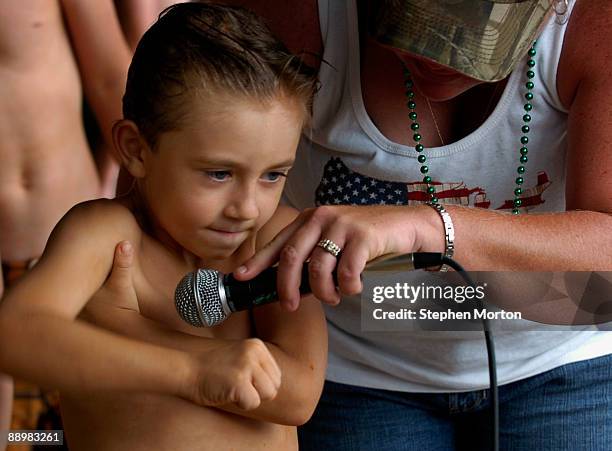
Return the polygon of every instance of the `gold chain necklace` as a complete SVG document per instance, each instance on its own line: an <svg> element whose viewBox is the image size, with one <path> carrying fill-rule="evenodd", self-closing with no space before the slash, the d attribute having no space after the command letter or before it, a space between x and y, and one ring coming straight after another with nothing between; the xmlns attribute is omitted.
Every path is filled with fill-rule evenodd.
<svg viewBox="0 0 612 451"><path fill-rule="evenodd" d="M489 99L483 115L480 122L481 124L484 123L489 114L491 107L499 89L501 82L495 84L495 86L491 95ZM442 145L442 147L446 145L441 133L436 117L430 102L429 98L425 97L426 102L428 106L436 131Z"/></svg>
<svg viewBox="0 0 612 451"><path fill-rule="evenodd" d="M446 145L444 140L442 137L435 115L431 106L431 104L429 98L425 97L427 105L428 105L431 116L433 120L434 125L441 143L443 147L444 146Z"/></svg>

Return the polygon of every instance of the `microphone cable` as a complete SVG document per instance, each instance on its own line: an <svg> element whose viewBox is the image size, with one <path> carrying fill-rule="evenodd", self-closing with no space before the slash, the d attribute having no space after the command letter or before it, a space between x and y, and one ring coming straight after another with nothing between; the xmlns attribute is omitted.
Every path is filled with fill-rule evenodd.
<svg viewBox="0 0 612 451"><path fill-rule="evenodd" d="M499 404L497 376L495 350L493 334L491 330L489 321L485 314L483 316L482 321L487 353L488 366L491 400L492 439L492 451L499 451ZM476 284L468 272L456 261L449 257L441 256L441 262L451 267L461 276L464 281L472 287L476 289Z"/></svg>
<svg viewBox="0 0 612 451"><path fill-rule="evenodd" d="M200 269L186 275L178 284L175 293L175 303L178 313L185 322L196 327L210 327L222 322L235 311L246 310L258 305L263 305L277 300L277 292L266 288L269 284L276 285L276 268L269 268L251 281L236 283L231 274L225 275L213 270ZM445 264L454 269L469 286L476 289L476 284L468 272L456 261L440 253L428 252L418 252L416 253L390 256L373 260L369 265L374 265L380 269L399 271L432 268L437 268ZM499 451L499 404L494 339L488 318L483 314L482 321L486 346L491 397L492 423L492 451ZM300 286L300 293L310 292L308 282L308 265L304 265L301 279L307 283ZM481 301L477 300L479 307L483 307Z"/></svg>
<svg viewBox="0 0 612 451"><path fill-rule="evenodd" d="M482 321L486 347L490 388L492 433L491 439L493 451L499 451L499 403L495 352L494 339L488 318L483 314ZM445 264L454 269L467 284L476 290L476 285L473 279L470 275L458 262L447 256L441 253L431 252L419 252L411 254L412 260L412 268L417 269L438 268ZM482 302L478 300L479 307L484 308Z"/></svg>

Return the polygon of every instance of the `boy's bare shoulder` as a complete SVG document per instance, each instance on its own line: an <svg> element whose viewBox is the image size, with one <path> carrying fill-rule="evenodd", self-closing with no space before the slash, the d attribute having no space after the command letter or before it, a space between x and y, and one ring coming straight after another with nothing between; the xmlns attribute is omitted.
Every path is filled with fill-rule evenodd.
<svg viewBox="0 0 612 451"><path fill-rule="evenodd" d="M259 250L271 241L277 234L294 220L299 214L297 210L291 207L284 205L279 205L273 216L260 230L257 234L256 249Z"/></svg>
<svg viewBox="0 0 612 451"><path fill-rule="evenodd" d="M89 241L94 240L103 240L107 238L115 243L124 240L131 240L134 244L139 242L142 236L142 231L132 212L118 201L106 199L96 199L79 203L71 208L60 221L54 230L49 241L53 243L54 239L67 234L75 238L80 236Z"/></svg>
<svg viewBox="0 0 612 451"><path fill-rule="evenodd" d="M93 223L105 228L110 226L130 230L140 232L140 228L132 212L124 205L118 201L113 199L95 199L82 202L72 207L66 215L72 221Z"/></svg>

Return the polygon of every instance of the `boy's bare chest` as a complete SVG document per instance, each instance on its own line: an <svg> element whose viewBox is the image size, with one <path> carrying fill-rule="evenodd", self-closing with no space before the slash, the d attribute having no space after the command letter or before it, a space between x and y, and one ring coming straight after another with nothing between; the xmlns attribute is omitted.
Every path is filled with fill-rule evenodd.
<svg viewBox="0 0 612 451"><path fill-rule="evenodd" d="M245 316L232 317L233 321L229 321L215 328L198 328L191 326L182 320L176 310L174 299L176 286L185 275L193 269L184 264L179 263L174 259L162 248L156 244L144 242L134 273L133 281L136 294L136 304L132 307L137 309L141 315L175 330L199 336L234 339L244 338L248 337L250 332L247 319Z"/></svg>

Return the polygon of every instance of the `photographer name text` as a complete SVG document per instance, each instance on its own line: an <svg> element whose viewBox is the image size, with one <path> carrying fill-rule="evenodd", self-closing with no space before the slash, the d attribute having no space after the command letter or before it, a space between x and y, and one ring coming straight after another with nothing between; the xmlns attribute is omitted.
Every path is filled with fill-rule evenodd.
<svg viewBox="0 0 612 451"><path fill-rule="evenodd" d="M380 308L373 310L372 315L375 320L436 320L441 322L449 320L476 320L480 319L497 320L513 320L522 319L521 312L495 311L491 311L475 308L471 311L456 311L449 309L443 311L433 310L422 308L418 310L402 309L391 311L386 311Z"/></svg>

